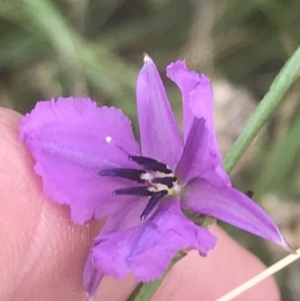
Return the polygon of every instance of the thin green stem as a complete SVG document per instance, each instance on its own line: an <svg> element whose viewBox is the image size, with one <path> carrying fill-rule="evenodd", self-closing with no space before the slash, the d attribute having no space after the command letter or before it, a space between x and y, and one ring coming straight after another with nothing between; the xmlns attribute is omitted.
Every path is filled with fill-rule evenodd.
<svg viewBox="0 0 300 301"><path fill-rule="evenodd" d="M248 124L243 131L231 148L226 157L223 164L223 168L228 172L231 172L234 167L237 163L240 158L253 140L268 118L275 108L283 98L286 93L299 76L300 74L300 46L294 53L281 70L275 79L270 88L270 89L258 106L256 111L251 118Z"/></svg>

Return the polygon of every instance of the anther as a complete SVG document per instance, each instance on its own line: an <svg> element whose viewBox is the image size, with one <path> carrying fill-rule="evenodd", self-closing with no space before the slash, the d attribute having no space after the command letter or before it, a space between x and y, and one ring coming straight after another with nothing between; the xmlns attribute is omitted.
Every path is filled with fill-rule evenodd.
<svg viewBox="0 0 300 301"><path fill-rule="evenodd" d="M113 193L113 195L125 195L142 196L151 196L155 193L154 192L149 190L149 187L131 187L127 188L124 188L115 190Z"/></svg>
<svg viewBox="0 0 300 301"><path fill-rule="evenodd" d="M129 156L129 159L135 162L139 165L140 165L142 169L150 171L158 171L167 174L171 174L172 172L167 166L167 165L150 158L141 156Z"/></svg>
<svg viewBox="0 0 300 301"><path fill-rule="evenodd" d="M113 169L109 169L101 170L97 175L104 176L119 177L128 179L136 181L139 183L144 183L144 180L141 179L141 175L145 173L145 171L134 169L130 169L117 168Z"/></svg>
<svg viewBox="0 0 300 301"><path fill-rule="evenodd" d="M146 206L141 215L141 220L145 220L146 218L152 211L159 201L165 197L168 193L168 191L166 190L162 190L154 193L153 194L150 199Z"/></svg>
<svg viewBox="0 0 300 301"><path fill-rule="evenodd" d="M162 184L166 186L170 189L173 188L174 184L177 180L177 178L175 177L158 177L154 178L150 181L154 184Z"/></svg>

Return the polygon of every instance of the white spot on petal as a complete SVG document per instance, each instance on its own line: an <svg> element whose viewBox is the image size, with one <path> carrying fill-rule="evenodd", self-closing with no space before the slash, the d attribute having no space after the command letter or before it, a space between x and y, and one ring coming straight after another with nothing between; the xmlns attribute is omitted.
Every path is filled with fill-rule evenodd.
<svg viewBox="0 0 300 301"><path fill-rule="evenodd" d="M105 139L107 143L110 143L112 141L112 137L111 136L107 136Z"/></svg>

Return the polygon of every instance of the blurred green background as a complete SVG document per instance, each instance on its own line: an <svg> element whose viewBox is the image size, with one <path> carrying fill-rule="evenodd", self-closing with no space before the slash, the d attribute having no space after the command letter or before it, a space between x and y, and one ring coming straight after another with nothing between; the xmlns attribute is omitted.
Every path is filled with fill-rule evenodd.
<svg viewBox="0 0 300 301"><path fill-rule="evenodd" d="M64 95L89 96L100 103L121 107L130 117L135 118L135 80L145 52L152 56L161 71L176 113L180 116L180 95L163 74L166 64L178 58L186 59L189 67L209 75L213 81L215 93L215 119L218 137L224 155L242 130L262 96L266 93L272 81L284 63L300 43L300 0L294 0L117 0L2 0L0 4L0 105L25 113L32 109L36 101ZM295 248L300 246L300 167L300 132L299 83L296 83L256 140L247 152L232 174L235 185L245 190L252 189L255 193L254 198L264 206L277 222L288 239ZM270 264L287 254L279 248L241 231L226 227L230 233L267 263ZM300 300L300 264L296 262L276 276L281 288L283 300Z"/></svg>

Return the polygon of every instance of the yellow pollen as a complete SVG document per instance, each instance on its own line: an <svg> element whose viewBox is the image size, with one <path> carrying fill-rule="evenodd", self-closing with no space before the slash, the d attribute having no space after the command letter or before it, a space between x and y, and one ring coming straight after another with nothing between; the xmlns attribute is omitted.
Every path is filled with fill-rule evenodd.
<svg viewBox="0 0 300 301"><path fill-rule="evenodd" d="M181 187L178 183L177 180L174 182L173 181L173 185L170 189L167 185L160 183L154 183L151 181L155 178L174 177L176 176L173 173L169 174L164 173L162 172L156 171L154 172L148 172L141 175L141 179L146 181L151 185L148 189L149 191L156 192L166 190L168 193L168 195L176 195L180 193Z"/></svg>

